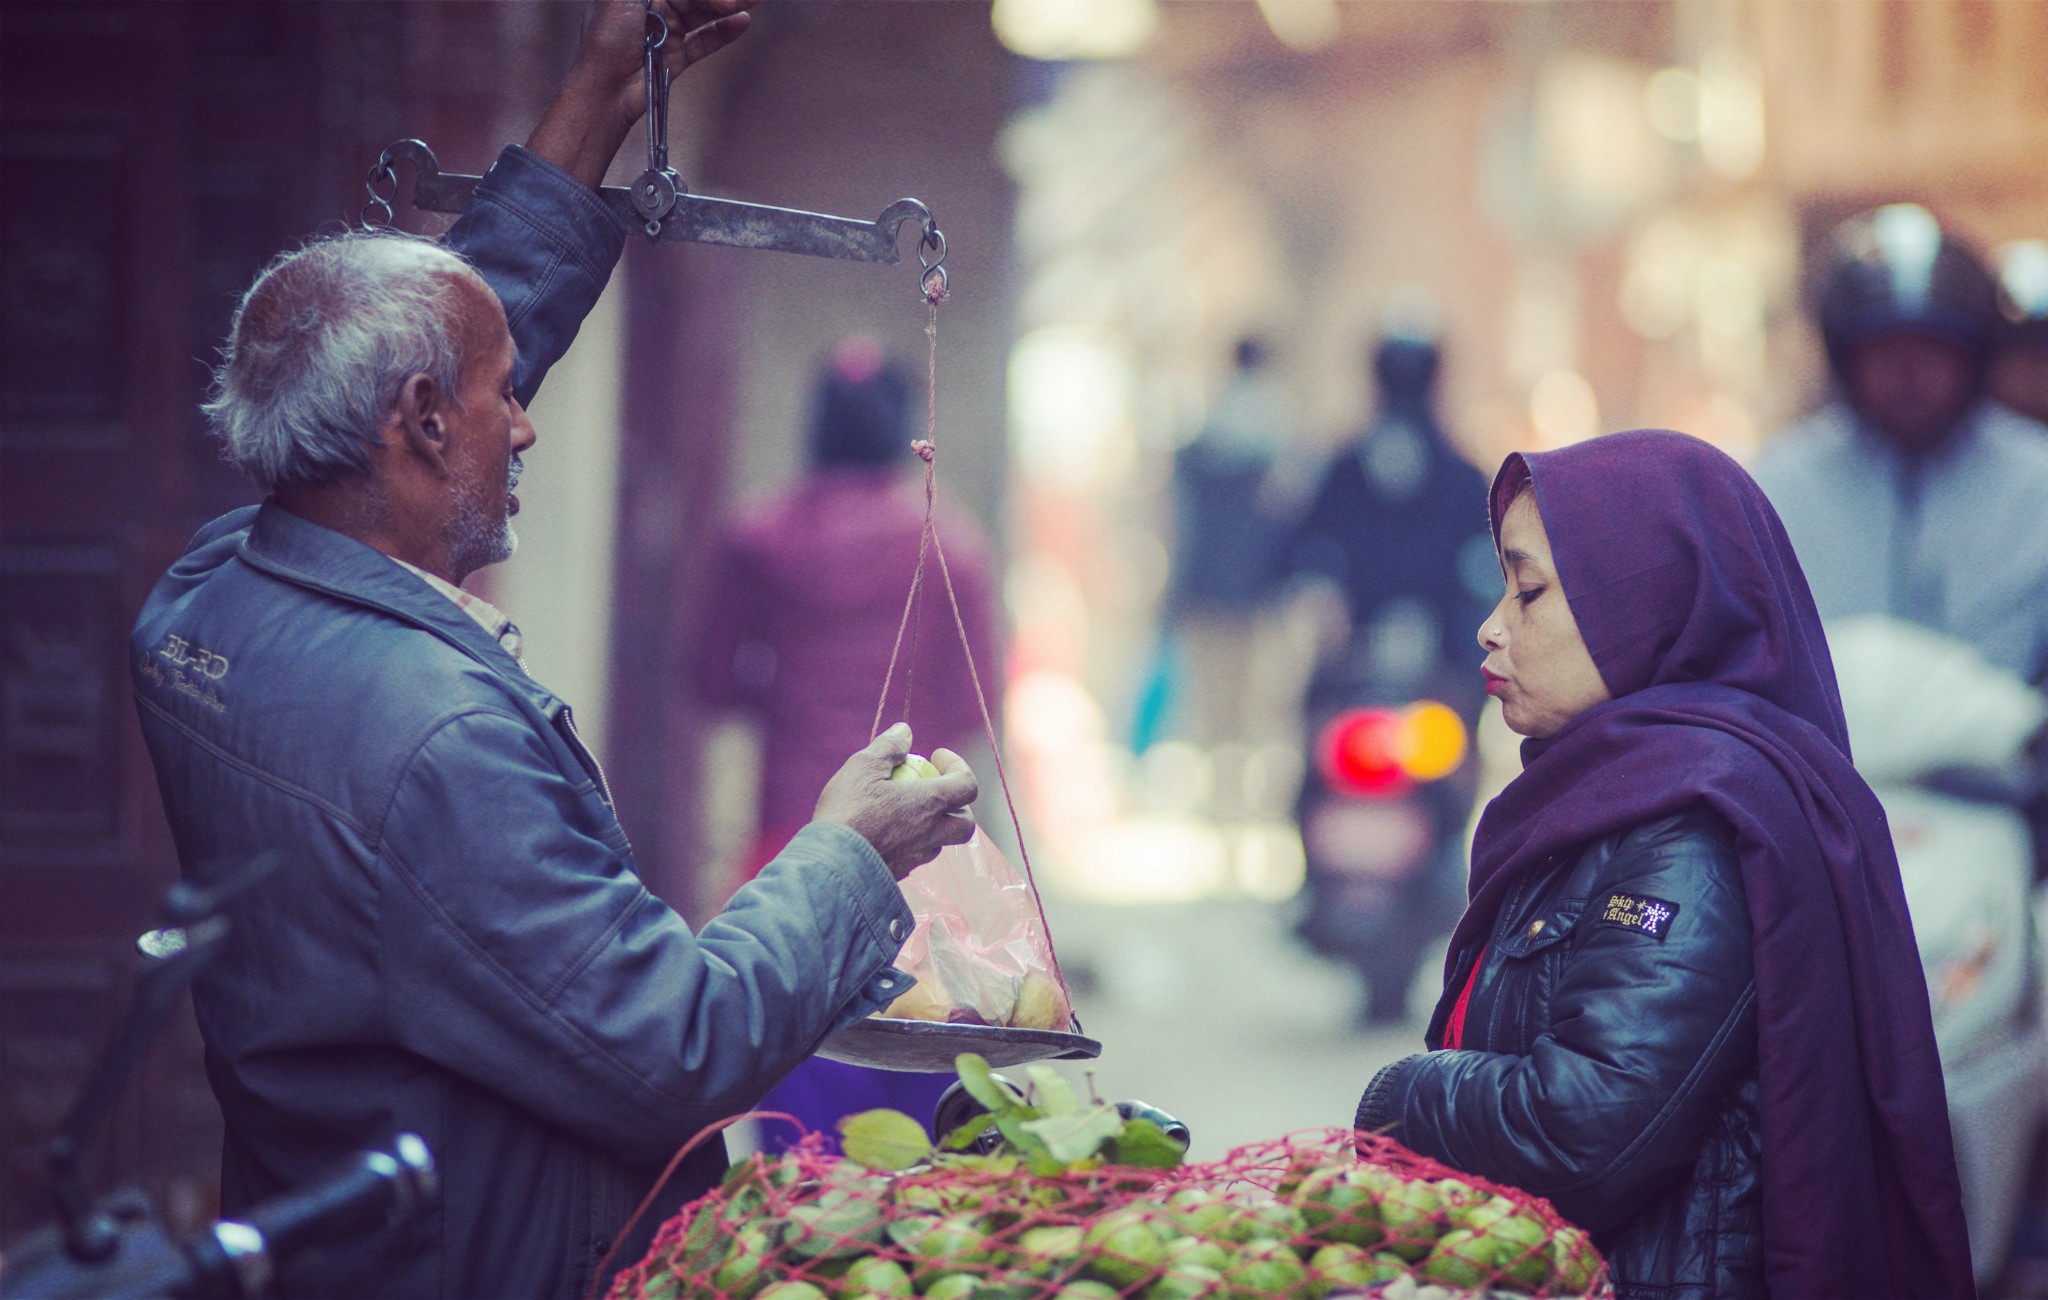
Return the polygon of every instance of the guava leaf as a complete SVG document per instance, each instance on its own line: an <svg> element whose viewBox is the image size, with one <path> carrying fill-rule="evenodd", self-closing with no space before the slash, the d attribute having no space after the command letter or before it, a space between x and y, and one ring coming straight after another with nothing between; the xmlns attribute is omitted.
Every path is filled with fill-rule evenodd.
<svg viewBox="0 0 2048 1300"><path fill-rule="evenodd" d="M1108 1146L1105 1156L1111 1163L1142 1168L1171 1169L1181 1167L1185 1157L1185 1148L1171 1138L1154 1122L1140 1118L1134 1118L1125 1122L1121 1132Z"/></svg>
<svg viewBox="0 0 2048 1300"><path fill-rule="evenodd" d="M1033 1108L1015 1107L993 1116L999 1131L1008 1145L1023 1158L1032 1173L1042 1176L1051 1176L1064 1171L1065 1163L1052 1155L1044 1139L1030 1129L1031 1124L1042 1117Z"/></svg>
<svg viewBox="0 0 2048 1300"><path fill-rule="evenodd" d="M1047 1066L1034 1064L1027 1067L1027 1074L1032 1083L1037 1104L1049 1116L1073 1115L1082 1112L1083 1105L1069 1082L1055 1070Z"/></svg>
<svg viewBox="0 0 2048 1300"><path fill-rule="evenodd" d="M875 1109L844 1117L837 1124L846 1158L870 1169L901 1171L928 1161L933 1147L922 1125L901 1112L885 1109Z"/></svg>
<svg viewBox="0 0 2048 1300"><path fill-rule="evenodd" d="M994 1123L987 1112L977 1114L942 1137L938 1144L941 1149L950 1152L966 1150Z"/></svg>
<svg viewBox="0 0 2048 1300"><path fill-rule="evenodd" d="M1004 1083L996 1079L984 1057L974 1053L963 1053L956 1057L956 1070L970 1095L993 1114L1022 1104L1022 1098Z"/></svg>
<svg viewBox="0 0 2048 1300"><path fill-rule="evenodd" d="M1056 1159L1070 1163L1091 1157L1123 1131L1124 1123L1113 1106L1104 1106L1076 1113L1056 1114L1023 1123L1021 1127L1041 1140L1047 1152Z"/></svg>

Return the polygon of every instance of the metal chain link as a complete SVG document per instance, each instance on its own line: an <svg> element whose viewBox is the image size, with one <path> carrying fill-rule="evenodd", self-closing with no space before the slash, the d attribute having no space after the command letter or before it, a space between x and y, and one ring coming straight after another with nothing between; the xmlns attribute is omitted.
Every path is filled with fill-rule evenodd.
<svg viewBox="0 0 2048 1300"><path fill-rule="evenodd" d="M359 225L366 232L389 227L393 221L394 211L392 200L396 197L398 184L396 174L386 151L368 173L364 187L370 199L359 212ZM387 189L389 193L379 193L380 184Z"/></svg>
<svg viewBox="0 0 2048 1300"><path fill-rule="evenodd" d="M946 238L928 213L925 219L918 251L920 266L919 295L935 304L947 297L949 292L948 275L943 264L946 256ZM927 259L927 250L937 255Z"/></svg>

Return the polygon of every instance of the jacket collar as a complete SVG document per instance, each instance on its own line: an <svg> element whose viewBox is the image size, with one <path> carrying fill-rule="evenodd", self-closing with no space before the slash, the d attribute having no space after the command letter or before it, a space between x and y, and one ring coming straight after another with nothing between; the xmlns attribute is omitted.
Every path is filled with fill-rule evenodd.
<svg viewBox="0 0 2048 1300"><path fill-rule="evenodd" d="M253 566L284 581L376 610L433 634L541 702L552 702L552 695L532 680L510 654L477 621L407 568L363 542L295 515L271 499L263 503L239 552Z"/></svg>

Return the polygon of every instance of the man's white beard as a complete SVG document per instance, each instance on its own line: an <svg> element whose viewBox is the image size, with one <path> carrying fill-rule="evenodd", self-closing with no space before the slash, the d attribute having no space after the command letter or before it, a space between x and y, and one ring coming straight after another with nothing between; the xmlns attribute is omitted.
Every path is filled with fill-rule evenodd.
<svg viewBox="0 0 2048 1300"><path fill-rule="evenodd" d="M473 494L465 493L457 498L449 523L449 558L458 579L485 567L508 560L516 551L518 539L507 512L508 487L501 487L493 494L488 488ZM512 483L517 483L517 469L512 474Z"/></svg>

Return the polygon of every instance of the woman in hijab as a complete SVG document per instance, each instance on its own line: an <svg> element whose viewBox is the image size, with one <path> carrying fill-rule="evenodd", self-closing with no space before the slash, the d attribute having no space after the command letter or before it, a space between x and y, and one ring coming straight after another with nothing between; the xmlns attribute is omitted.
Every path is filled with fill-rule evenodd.
<svg viewBox="0 0 2048 1300"><path fill-rule="evenodd" d="M1875 797L1854 772L1831 663L1808 587L1778 518L1747 473L1707 443L1679 434L1644 430L1507 459L1492 486L1489 512L1507 591L1479 632L1487 683L1523 744L1524 771L1483 813L1474 844L1468 907L1452 938L1444 995L1426 1033L1427 1051L1383 1069L1362 1097L1356 1122L1456 1167L1542 1195L1595 1235L1623 1300L1770 1296L1788 1300L1972 1296L1966 1234L1927 995L1886 822Z"/></svg>

